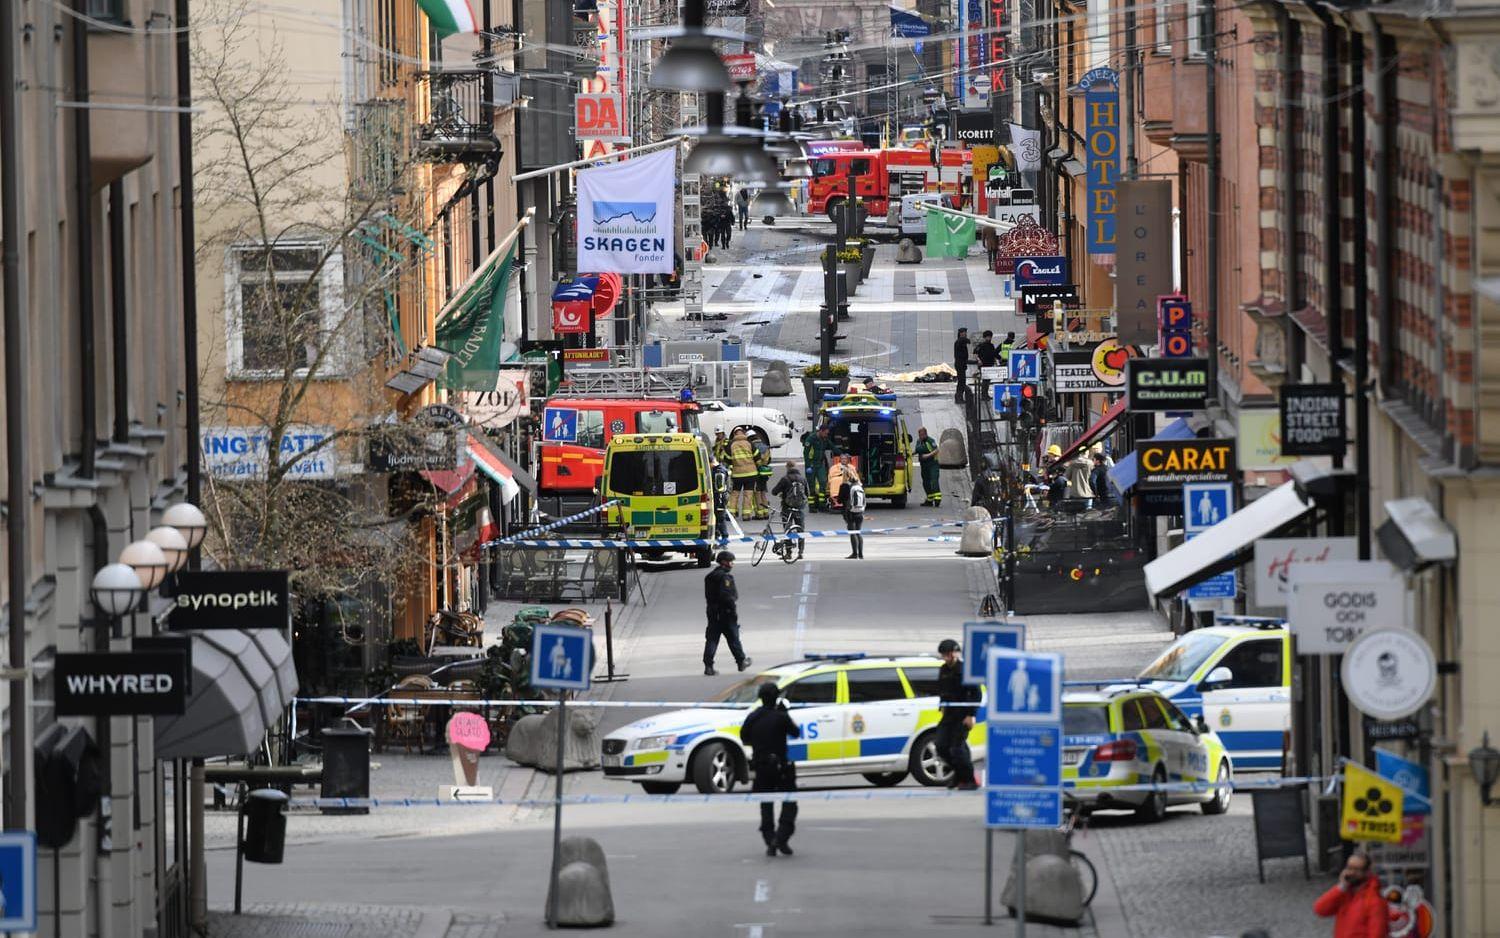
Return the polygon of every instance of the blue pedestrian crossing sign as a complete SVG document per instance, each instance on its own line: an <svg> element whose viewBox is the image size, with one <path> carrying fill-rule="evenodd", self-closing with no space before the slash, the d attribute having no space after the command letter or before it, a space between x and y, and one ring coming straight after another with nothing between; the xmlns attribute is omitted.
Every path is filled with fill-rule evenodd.
<svg viewBox="0 0 1500 938"><path fill-rule="evenodd" d="M577 441L577 423L578 411L570 408L547 407L544 412L544 439L555 442L573 443Z"/></svg>
<svg viewBox="0 0 1500 938"><path fill-rule="evenodd" d="M533 632L531 674L532 685L539 689L584 691L590 688L592 664L592 634L589 630L571 626L537 625Z"/></svg>
<svg viewBox="0 0 1500 938"><path fill-rule="evenodd" d="M1020 829L1054 829L1062 826L1062 795L1060 791L1017 790L995 789L986 789L986 825L991 828Z"/></svg>
<svg viewBox="0 0 1500 938"><path fill-rule="evenodd" d="M0 933L28 933L37 930L37 892L36 863L37 843L35 834L29 831L8 831L0 834Z"/></svg>
<svg viewBox="0 0 1500 938"><path fill-rule="evenodd" d="M992 646L988 652L987 673L988 698L987 703L988 721L992 723L1014 723L1033 724L1061 722L1061 689L1063 676L1062 657L1055 653L1032 653Z"/></svg>
<svg viewBox="0 0 1500 938"><path fill-rule="evenodd" d="M1040 381L1040 352L1036 350L1014 350L1010 351L1009 364L1009 373L1012 381L1034 383Z"/></svg>
<svg viewBox="0 0 1500 938"><path fill-rule="evenodd" d="M1190 532L1203 531L1225 520L1233 511L1233 484L1226 482L1212 483L1183 483L1184 530Z"/></svg>
<svg viewBox="0 0 1500 938"><path fill-rule="evenodd" d="M1024 648L1025 625L1019 622L974 621L964 623L963 654L963 683L970 685L985 685L987 678L988 648L997 647L1018 650Z"/></svg>
<svg viewBox="0 0 1500 938"><path fill-rule="evenodd" d="M1007 413L1019 414L1021 402L1023 398L1021 385L1013 383L996 383L991 386L994 408L997 413L1003 414Z"/></svg>

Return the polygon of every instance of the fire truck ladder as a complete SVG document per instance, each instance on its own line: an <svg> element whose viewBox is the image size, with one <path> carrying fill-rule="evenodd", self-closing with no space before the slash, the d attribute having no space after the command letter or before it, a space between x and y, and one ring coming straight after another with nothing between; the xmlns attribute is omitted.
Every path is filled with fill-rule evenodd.
<svg viewBox="0 0 1500 938"><path fill-rule="evenodd" d="M577 369L569 371L566 385L557 389L556 396L587 397L669 397L675 399L683 388L692 386L692 370L690 366L678 366L647 369Z"/></svg>

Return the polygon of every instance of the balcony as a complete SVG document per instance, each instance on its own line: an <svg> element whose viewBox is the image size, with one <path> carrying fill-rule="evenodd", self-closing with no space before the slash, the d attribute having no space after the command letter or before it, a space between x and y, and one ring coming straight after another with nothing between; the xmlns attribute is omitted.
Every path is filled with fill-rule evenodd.
<svg viewBox="0 0 1500 938"><path fill-rule="evenodd" d="M440 163L485 162L500 153L500 144L494 133L492 107L486 97L492 73L486 70L472 69L423 73L418 80L430 104L428 119L418 127L417 153L424 160Z"/></svg>
<svg viewBox="0 0 1500 938"><path fill-rule="evenodd" d="M352 188L356 197L375 201L405 193L404 174L410 163L409 125L405 100L373 99L354 104L352 129L349 136L352 146Z"/></svg>

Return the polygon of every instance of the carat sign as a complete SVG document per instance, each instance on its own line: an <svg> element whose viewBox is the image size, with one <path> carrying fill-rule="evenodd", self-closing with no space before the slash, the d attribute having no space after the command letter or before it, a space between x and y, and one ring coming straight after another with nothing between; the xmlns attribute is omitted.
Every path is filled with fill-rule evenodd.
<svg viewBox="0 0 1500 938"><path fill-rule="evenodd" d="M643 156L578 172L577 267L581 271L627 273L673 273L676 242L675 212L675 147Z"/></svg>
<svg viewBox="0 0 1500 938"><path fill-rule="evenodd" d="M1394 567L1383 561L1334 561L1317 564L1294 566L1289 573L1288 621L1300 654L1345 654L1366 630L1406 628L1406 591L1401 577Z"/></svg>
<svg viewBox="0 0 1500 938"><path fill-rule="evenodd" d="M575 137L580 140L598 140L608 142L628 142L629 138L624 134L621 98L616 94L589 94L581 93L575 96Z"/></svg>

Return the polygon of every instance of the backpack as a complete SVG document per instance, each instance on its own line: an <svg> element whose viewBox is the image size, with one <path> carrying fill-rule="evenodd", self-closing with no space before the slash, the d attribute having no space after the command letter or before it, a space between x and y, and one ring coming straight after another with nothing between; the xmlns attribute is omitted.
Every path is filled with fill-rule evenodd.
<svg viewBox="0 0 1500 938"><path fill-rule="evenodd" d="M863 514L866 508L866 497L865 490L861 482L855 480L851 485L849 499L848 510L852 513Z"/></svg>
<svg viewBox="0 0 1500 938"><path fill-rule="evenodd" d="M804 481L800 477L789 480L789 484L782 500L783 505L789 508L804 508L807 501L807 489Z"/></svg>

